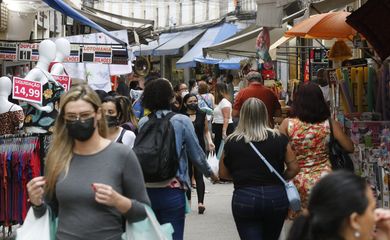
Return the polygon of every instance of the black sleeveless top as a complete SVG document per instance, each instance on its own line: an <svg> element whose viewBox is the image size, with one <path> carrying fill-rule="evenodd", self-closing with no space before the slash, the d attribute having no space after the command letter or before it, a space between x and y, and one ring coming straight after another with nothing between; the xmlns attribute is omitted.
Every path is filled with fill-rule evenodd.
<svg viewBox="0 0 390 240"><path fill-rule="evenodd" d="M199 143L203 150L205 151L205 144L204 133L205 125L206 113L203 112L199 110L196 111L196 117L194 122L193 120L194 129L195 127L195 132L197 136ZM186 112L185 115L189 116Z"/></svg>

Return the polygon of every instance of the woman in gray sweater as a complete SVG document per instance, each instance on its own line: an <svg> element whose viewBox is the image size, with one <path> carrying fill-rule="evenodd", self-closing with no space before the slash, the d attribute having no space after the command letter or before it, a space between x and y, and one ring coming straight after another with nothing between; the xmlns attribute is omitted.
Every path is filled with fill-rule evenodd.
<svg viewBox="0 0 390 240"><path fill-rule="evenodd" d="M73 88L61 98L60 114L57 119L52 143L47 156L45 170L45 176L34 178L27 185L30 202L37 217L42 216L49 206L58 218L58 227L55 239L62 240L73 239L120 239L122 232L122 215L130 222L134 222L144 219L146 215L144 204L151 205L146 192L142 172L137 159L132 150L125 146L105 139L107 129L106 122L102 113L100 100L94 91L86 85L80 85Z"/></svg>

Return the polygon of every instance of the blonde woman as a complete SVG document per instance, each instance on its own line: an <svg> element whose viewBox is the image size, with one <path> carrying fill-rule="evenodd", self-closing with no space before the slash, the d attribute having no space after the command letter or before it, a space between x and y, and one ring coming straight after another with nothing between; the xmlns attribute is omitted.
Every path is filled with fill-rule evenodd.
<svg viewBox="0 0 390 240"><path fill-rule="evenodd" d="M225 179L232 179L234 184L234 191L232 201L232 213L241 239L278 239L284 220L287 215L289 204L284 186L274 173L271 173L265 164L251 147L249 143L252 142L254 145L267 160L286 180L291 179L299 172L299 168L292 150L285 135L281 134L276 130L270 128L268 124L268 114L265 104L260 100L256 98L250 98L244 102L240 112L240 119L237 127L233 133L227 138L224 148L224 153L221 158L219 173L219 177Z"/></svg>
<svg viewBox="0 0 390 240"><path fill-rule="evenodd" d="M140 221L147 216L143 204L150 204L145 187L142 172L136 156L130 148L104 138L107 131L106 121L102 112L100 99L92 89L84 85L80 85L73 88L61 98L60 113L57 119L52 144L48 152L45 169L45 176L34 178L27 185L30 202L37 217L41 217L49 206L58 218L58 229L56 235L56 240L77 239L120 239L122 232L122 215L130 222Z"/></svg>

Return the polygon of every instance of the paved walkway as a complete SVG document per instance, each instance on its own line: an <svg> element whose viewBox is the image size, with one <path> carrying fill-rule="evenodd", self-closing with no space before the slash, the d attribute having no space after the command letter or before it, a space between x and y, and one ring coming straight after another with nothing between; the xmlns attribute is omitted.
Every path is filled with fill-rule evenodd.
<svg viewBox="0 0 390 240"><path fill-rule="evenodd" d="M231 211L231 198L233 190L233 184L212 184L207 180L205 178L206 189L205 202L206 210L203 215L199 215L197 211L197 198L195 189L192 193L192 212L186 216L186 221L184 239L187 240L240 240L236 229Z"/></svg>

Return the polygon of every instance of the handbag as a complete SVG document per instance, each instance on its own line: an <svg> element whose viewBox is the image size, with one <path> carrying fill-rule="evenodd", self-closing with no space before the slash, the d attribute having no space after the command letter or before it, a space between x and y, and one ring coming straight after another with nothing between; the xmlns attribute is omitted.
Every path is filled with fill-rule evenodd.
<svg viewBox="0 0 390 240"><path fill-rule="evenodd" d="M147 215L145 219L137 222L129 223L127 221L126 228L126 232L122 235L122 239L125 240L171 240L174 230L171 224L167 223L162 225L160 225L152 209L148 206L144 204Z"/></svg>
<svg viewBox="0 0 390 240"><path fill-rule="evenodd" d="M301 208L301 201L299 193L296 187L291 180L288 182L284 180L284 179L273 167L258 150L253 144L252 142L249 142L250 145L257 154L262 160L268 168L269 169L271 173L273 173L281 180L285 187L290 206L290 208L294 211L299 211Z"/></svg>
<svg viewBox="0 0 390 240"><path fill-rule="evenodd" d="M57 218L54 218L49 206L47 206L47 209L44 215L39 218L35 217L34 212L31 206L29 210L22 226L16 230L16 240L55 240L55 238L57 227Z"/></svg>
<svg viewBox="0 0 390 240"><path fill-rule="evenodd" d="M333 170L342 169L348 170L354 172L354 166L352 161L349 155L343 148L338 141L334 138L332 122L330 118L329 120L330 129L329 150L329 159L331 163L332 167Z"/></svg>

